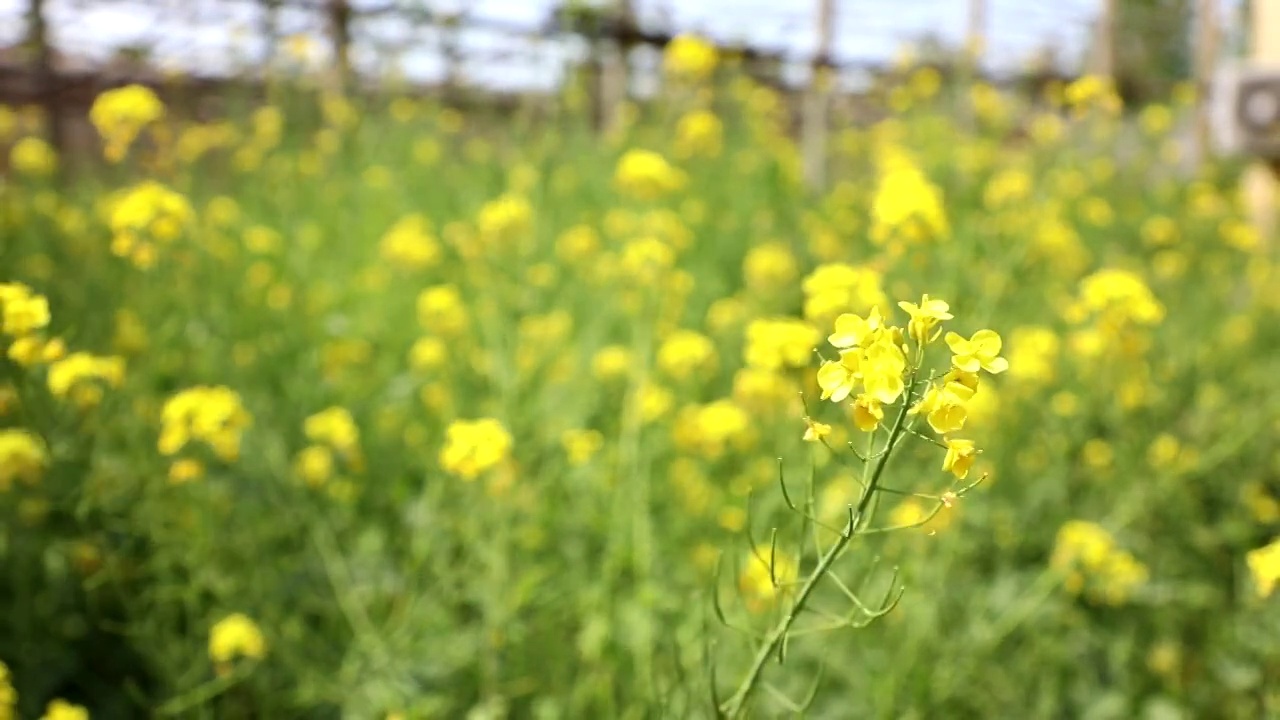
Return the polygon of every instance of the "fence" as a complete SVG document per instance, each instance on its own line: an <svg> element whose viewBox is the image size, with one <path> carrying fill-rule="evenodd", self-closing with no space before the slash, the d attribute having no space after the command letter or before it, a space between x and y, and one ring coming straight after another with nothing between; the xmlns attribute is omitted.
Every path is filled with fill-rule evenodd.
<svg viewBox="0 0 1280 720"><path fill-rule="evenodd" d="M802 95L805 156L821 156L832 94L808 81L824 66L837 71L837 92L849 92L890 65L895 46L911 40L924 58L956 72L985 74L997 80L1096 72L1114 77L1128 95L1160 93L1174 80L1206 76L1238 32L1237 12L1228 12L1219 0L1072 0L1044 4L1009 0L815 0L705 0L674 5L616 0L606 6L506 0L463 2L465 11L419 0L11 0L0 3L0 103L42 105L49 122L49 138L59 147L66 145L65 117L81 113L99 89L126 81L158 82L166 68L183 73L185 86L198 93L259 75L259 70L283 58L320 70L330 83L363 86L394 72L441 92L483 88L487 94L545 92L572 73L585 71L593 80L600 122L607 125L619 100L648 90L657 82L657 55L679 30L700 30L740 57L755 76ZM821 172L814 168L810 180L821 183Z"/></svg>

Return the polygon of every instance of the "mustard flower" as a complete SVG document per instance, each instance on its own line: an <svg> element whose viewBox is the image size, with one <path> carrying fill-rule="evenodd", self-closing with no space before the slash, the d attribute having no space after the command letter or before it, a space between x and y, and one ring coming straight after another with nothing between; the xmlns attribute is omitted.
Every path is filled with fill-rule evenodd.
<svg viewBox="0 0 1280 720"><path fill-rule="evenodd" d="M477 217L477 225L481 239L490 244L506 244L528 232L532 226L533 207L525 197L511 192L482 205Z"/></svg>
<svg viewBox="0 0 1280 720"><path fill-rule="evenodd" d="M677 124L675 145L677 154L683 157L698 155L715 156L721 153L723 142L723 123L713 112L706 110L693 110L681 117Z"/></svg>
<svg viewBox="0 0 1280 720"><path fill-rule="evenodd" d="M577 467L585 465L596 455L603 446L605 441L603 434L596 430L590 429L566 430L561 437L561 444L568 458L570 465Z"/></svg>
<svg viewBox="0 0 1280 720"><path fill-rule="evenodd" d="M676 380L687 380L698 372L712 367L717 361L717 355L714 344L708 337L692 330L677 330L664 339L658 350L657 359L657 367L667 375Z"/></svg>
<svg viewBox="0 0 1280 720"><path fill-rule="evenodd" d="M80 407L90 407L99 403L102 396L102 386L117 388L123 383L125 368L124 359L117 356L101 357L82 352L76 352L51 364L47 378L48 387L52 395L59 398L69 398Z"/></svg>
<svg viewBox="0 0 1280 720"><path fill-rule="evenodd" d="M28 136L15 143L10 152L10 165L18 174L35 177L42 177L50 175L57 169L58 161L57 153L52 146L41 138Z"/></svg>
<svg viewBox="0 0 1280 720"><path fill-rule="evenodd" d="M860 363L860 369L866 394L884 404L892 404L902 395L905 389L904 375L907 365L906 359L899 345L889 336L884 336L865 350L865 355Z"/></svg>
<svg viewBox="0 0 1280 720"><path fill-rule="evenodd" d="M950 472L958 479L965 479L976 457L977 449L973 440L949 438L945 440L947 448L942 467L943 472Z"/></svg>
<svg viewBox="0 0 1280 720"><path fill-rule="evenodd" d="M937 335L930 335L939 322L952 319L953 315L949 311L949 304L939 299L931 299L926 293L922 298L919 305L904 301L898 303L899 307L909 314L908 335L920 345L925 345L935 339Z"/></svg>
<svg viewBox="0 0 1280 720"><path fill-rule="evenodd" d="M0 720L14 720L16 713L15 709L18 698L16 690L13 686L10 670L5 663L0 662Z"/></svg>
<svg viewBox="0 0 1280 720"><path fill-rule="evenodd" d="M805 367L809 364L814 349L820 338L820 332L811 325L803 321L791 318L759 318L751 321L746 330L746 344L744 350L745 364L751 367L770 370Z"/></svg>
<svg viewBox="0 0 1280 720"><path fill-rule="evenodd" d="M693 80L706 80L714 71L718 62L718 50L707 40L692 34L682 34L672 39L665 49L663 56L663 66L666 73L673 76Z"/></svg>
<svg viewBox="0 0 1280 720"><path fill-rule="evenodd" d="M194 212L186 197L157 182L146 181L127 190L117 199L110 213L109 223L112 233L111 251L116 256L130 259L138 268L147 269L155 265L157 244L169 244L179 237L194 221Z"/></svg>
<svg viewBox="0 0 1280 720"><path fill-rule="evenodd" d="M1265 598L1271 595L1280 579L1280 537L1267 545L1248 552L1246 558L1247 565L1252 577L1259 596Z"/></svg>
<svg viewBox="0 0 1280 720"><path fill-rule="evenodd" d="M832 426L829 424L818 422L806 416L804 419L806 425L806 429L803 436L803 440L809 442L817 442L828 436L832 433Z"/></svg>
<svg viewBox="0 0 1280 720"><path fill-rule="evenodd" d="M965 372L973 373L981 369L994 374L1002 373L1009 368L1008 360L999 356L1002 346L1002 340L994 330L984 329L976 332L967 340L955 332L948 332L945 339L953 354L953 363L954 367Z"/></svg>
<svg viewBox="0 0 1280 720"><path fill-rule="evenodd" d="M746 558L746 565L739 579L739 587L750 609L757 612L764 610L773 605L780 598L790 594L792 586L798 578L799 568L795 560L783 553L777 553L772 557L772 566L769 559L751 551Z"/></svg>
<svg viewBox="0 0 1280 720"><path fill-rule="evenodd" d="M343 454L350 455L359 450L359 430L349 411L342 407L336 406L310 416L304 422L304 433L308 440L314 443L325 444Z"/></svg>
<svg viewBox="0 0 1280 720"><path fill-rule="evenodd" d="M244 407L238 394L226 387L197 386L178 392L166 401L161 412L161 431L158 443L158 451L165 456L174 456L192 441L199 441L209 446L219 458L226 462L235 461L239 456L243 432L252 422L252 417Z"/></svg>
<svg viewBox="0 0 1280 720"><path fill-rule="evenodd" d="M468 326L470 321L466 306L458 289L452 285L437 285L423 290L419 295L416 302L417 318L422 329L447 337L453 337L462 334Z"/></svg>
<svg viewBox="0 0 1280 720"><path fill-rule="evenodd" d="M940 434L948 434L962 429L967 417L966 403L974 397L975 389L955 380L930 386L920 401L909 410L909 414L924 414L928 423L934 431Z"/></svg>
<svg viewBox="0 0 1280 720"><path fill-rule="evenodd" d="M211 627L208 645L208 655L215 664L226 664L238 658L259 660L266 656L267 649L266 640L258 625L247 616L241 613L234 613L221 619Z"/></svg>
<svg viewBox="0 0 1280 720"><path fill-rule="evenodd" d="M827 263L819 266L802 281L804 297L804 316L811 321L825 323L841 313L866 311L873 307L886 304L887 300L882 288L882 274L872 268L841 263Z"/></svg>
<svg viewBox="0 0 1280 720"><path fill-rule="evenodd" d="M687 179L683 172L672 165L659 153L641 149L631 149L624 154L618 162L614 177L614 182L620 192L639 200L654 200L684 188Z"/></svg>
<svg viewBox="0 0 1280 720"><path fill-rule="evenodd" d="M884 413L881 401L877 397L863 393L857 396L852 405L854 425L864 432L873 432L883 421Z"/></svg>
<svg viewBox="0 0 1280 720"><path fill-rule="evenodd" d="M873 344L880 336L886 325L880 314L878 306L872 308L867 318L863 318L855 314L849 313L843 313L836 318L834 326L834 332L828 336L828 342L834 347L843 349L857 347L866 348Z"/></svg>
<svg viewBox="0 0 1280 720"><path fill-rule="evenodd" d="M0 287L0 308L3 312L0 316L0 331L12 337L20 337L44 329L49 323L51 318L48 300L42 295L36 293L29 287L21 283L2 283Z"/></svg>
<svg viewBox="0 0 1280 720"><path fill-rule="evenodd" d="M55 699L50 701L46 708L45 713L41 716L40 720L89 720L90 714L86 708L61 699Z"/></svg>
<svg viewBox="0 0 1280 720"><path fill-rule="evenodd" d="M513 444L513 439L501 422L491 417L475 420L458 420L449 425L446 431L446 442L439 455L439 462L445 470L466 480L473 480L486 471L499 465L508 458Z"/></svg>
<svg viewBox="0 0 1280 720"><path fill-rule="evenodd" d="M144 86L134 84L101 93L95 100L90 110L89 118L104 141L104 154L109 161L116 162L122 160L129 148L142 130L163 118L165 114L165 107L153 91Z"/></svg>
<svg viewBox="0 0 1280 720"><path fill-rule="evenodd" d="M825 361L818 369L816 379L822 392L821 399L839 403L850 396L862 379L861 365L864 352L858 348L840 350L840 359L836 361Z"/></svg>
<svg viewBox="0 0 1280 720"><path fill-rule="evenodd" d="M49 458L43 442L35 435L26 430L18 428L0 429L0 493L9 490L15 480L27 483L33 483L39 480L49 463Z"/></svg>
<svg viewBox="0 0 1280 720"><path fill-rule="evenodd" d="M310 445L298 453L294 460L294 473L308 485L312 487L318 487L325 484L334 476L336 464L332 449L325 445Z"/></svg>
<svg viewBox="0 0 1280 720"><path fill-rule="evenodd" d="M435 266L441 259L441 250L438 242L431 233L429 223L425 217L415 213L406 216L397 221L381 238L379 246L380 257L391 265L409 270L419 270Z"/></svg>
<svg viewBox="0 0 1280 720"><path fill-rule="evenodd" d="M592 369L593 375L598 381L611 382L627 377L631 370L632 360L631 352L627 347L620 345L610 345L602 348L596 352L592 360Z"/></svg>
<svg viewBox="0 0 1280 720"><path fill-rule="evenodd" d="M799 273L799 266L794 254L786 244L778 242L770 242L753 248L746 254L743 264L743 273L745 286L755 292L764 293L773 293L794 283Z"/></svg>

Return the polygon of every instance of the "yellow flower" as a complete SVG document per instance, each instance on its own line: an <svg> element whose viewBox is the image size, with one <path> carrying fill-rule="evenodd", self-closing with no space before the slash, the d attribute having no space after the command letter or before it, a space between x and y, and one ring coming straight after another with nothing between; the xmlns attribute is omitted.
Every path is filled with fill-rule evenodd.
<svg viewBox="0 0 1280 720"><path fill-rule="evenodd" d="M45 713L42 715L41 720L89 720L90 716L88 711L85 707L71 703L61 699L55 699L48 704Z"/></svg>
<svg viewBox="0 0 1280 720"><path fill-rule="evenodd" d="M430 231L428 221L424 216L415 213L405 216L395 223L383 236L380 241L379 250L381 257L390 264L409 270L419 270L433 266L438 263L441 257L440 246Z"/></svg>
<svg viewBox="0 0 1280 720"><path fill-rule="evenodd" d="M168 479L171 484L178 485L183 484L197 480L203 477L205 473L205 468L203 464L196 460L187 458L177 460L171 464L168 476Z"/></svg>
<svg viewBox="0 0 1280 720"><path fill-rule="evenodd" d="M831 434L832 430L831 425L815 421L809 417L805 417L806 429L803 438L804 441L813 442L819 441Z"/></svg>
<svg viewBox="0 0 1280 720"><path fill-rule="evenodd" d="M356 452L359 446L359 430L349 411L342 407L334 406L307 418L304 422L304 432L307 439L314 443L326 444L343 454L350 455Z"/></svg>
<svg viewBox="0 0 1280 720"><path fill-rule="evenodd" d="M568 457L569 463L575 467L587 464L604 445L604 435L598 431L590 429L566 430L561 437L561 443Z"/></svg>
<svg viewBox="0 0 1280 720"><path fill-rule="evenodd" d="M965 479L976 457L977 451L975 444L972 440L947 438L945 442L947 448L942 467L943 472L950 472L958 479Z"/></svg>
<svg viewBox="0 0 1280 720"><path fill-rule="evenodd" d="M771 562L767 556L761 557L754 552L750 552L747 559L747 566L743 569L739 582L739 587L749 607L756 612L766 609L780 598L790 594L792 585L797 581L799 568L791 556L776 552Z"/></svg>
<svg viewBox="0 0 1280 720"><path fill-rule="evenodd" d="M239 458L243 431L252 423L252 417L245 409L238 394L226 387L197 386L178 392L167 400L161 411L161 431L157 448L162 455L174 456L193 440L207 444L221 460L231 462Z"/></svg>
<svg viewBox="0 0 1280 720"><path fill-rule="evenodd" d="M51 318L48 300L42 295L36 294L27 286L20 283L0 283L0 305L4 311L0 318L0 331L12 337L19 337L41 330L49 324Z"/></svg>
<svg viewBox="0 0 1280 720"><path fill-rule="evenodd" d="M630 371L632 362L630 350L624 346L618 345L612 345L601 348L594 356L592 362L592 371L595 378L603 382L608 382L620 379L627 376Z"/></svg>
<svg viewBox="0 0 1280 720"><path fill-rule="evenodd" d="M857 347L866 348L878 340L882 332L886 327L877 305L873 308L866 319L851 313L843 313L836 318L834 325L834 332L828 336L828 342L834 347L843 349Z"/></svg>
<svg viewBox="0 0 1280 720"><path fill-rule="evenodd" d="M482 206L477 217L477 225L481 239L490 244L505 244L517 239L532 227L533 207L524 196L508 193Z"/></svg>
<svg viewBox="0 0 1280 720"><path fill-rule="evenodd" d="M853 417L856 428L864 432L873 432L883 420L884 413L880 399L864 393L856 397L853 404Z"/></svg>
<svg viewBox="0 0 1280 720"><path fill-rule="evenodd" d="M715 156L720 154L723 142L723 123L713 112L706 110L694 110L681 117L677 124L675 145L677 154L682 157L697 155Z"/></svg>
<svg viewBox="0 0 1280 720"><path fill-rule="evenodd" d="M208 646L208 652L211 660L217 664L227 663L241 657L256 660L264 658L267 650L265 638L256 623L244 614L234 613L218 621L211 629Z"/></svg>
<svg viewBox="0 0 1280 720"><path fill-rule="evenodd" d="M953 363L954 367L965 372L973 373L981 369L994 374L1001 373L1009 368L1008 360L999 356L1002 346L1002 340L994 330L984 329L976 332L968 341L957 333L948 332L945 339L953 354Z"/></svg>
<svg viewBox="0 0 1280 720"><path fill-rule="evenodd" d="M705 39L691 34L681 34L674 38L664 50L663 65L665 71L671 75L693 80L703 80L709 77L714 71L718 62L717 48Z"/></svg>
<svg viewBox="0 0 1280 720"><path fill-rule="evenodd" d="M458 289L452 285L437 285L424 290L419 294L416 304L417 316L420 326L425 330L447 337L457 336L465 331L469 323L469 314Z"/></svg>
<svg viewBox="0 0 1280 720"><path fill-rule="evenodd" d="M919 305L904 301L897 304L911 316L908 325L908 335L921 345L931 342L936 336L930 336L933 329L939 322L952 319L953 315L949 311L949 305L944 301L937 299L932 299L925 293Z"/></svg>
<svg viewBox="0 0 1280 720"><path fill-rule="evenodd" d="M864 351L858 348L840 350L840 361L824 361L818 370L816 379L821 390L821 399L825 400L829 399L833 402L841 402L851 395L862 377L860 368Z"/></svg>
<svg viewBox="0 0 1280 720"><path fill-rule="evenodd" d="M804 316L811 321L825 323L841 313L866 311L876 306L885 304L887 300L882 288L882 275L872 268L839 263L828 263L818 267L803 280L802 287L805 296Z"/></svg>
<svg viewBox="0 0 1280 720"><path fill-rule="evenodd" d="M932 429L939 434L948 434L962 429L967 418L966 403L974 397L975 389L957 381L945 381L940 385L931 385L921 400L909 410L910 414L923 413Z"/></svg>
<svg viewBox="0 0 1280 720"><path fill-rule="evenodd" d="M294 461L294 473L311 487L318 487L324 485L333 477L335 468L335 460L331 449L324 445L310 445L299 452Z"/></svg>
<svg viewBox="0 0 1280 720"><path fill-rule="evenodd" d="M677 330L667 337L659 348L657 356L657 367L675 380L687 380L698 372L712 367L717 361L717 353L711 340L698 332L690 330Z"/></svg>
<svg viewBox="0 0 1280 720"><path fill-rule="evenodd" d="M450 424L446 431L446 442L439 455L439 462L446 471L459 476L465 480L473 480L486 471L497 466L508 458L513 444L512 436L498 420L491 418L484 418L476 420L457 420Z"/></svg>
<svg viewBox="0 0 1280 720"><path fill-rule="evenodd" d="M625 194L639 200L653 200L683 188L687 180L683 172L673 166L660 154L652 151L640 149L631 149L620 158L615 172L614 181L618 189Z"/></svg>
<svg viewBox="0 0 1280 720"><path fill-rule="evenodd" d="M1248 552L1246 557L1247 565L1252 576L1259 596L1265 598L1271 595L1280 579L1280 537L1265 546Z"/></svg>
<svg viewBox="0 0 1280 720"><path fill-rule="evenodd" d="M107 386L117 388L123 383L125 367L123 358L117 356L101 357L82 352L76 352L51 364L48 372L47 381L50 392L55 397L72 399L78 406L85 407L95 405L102 395L101 387L93 381L98 381Z"/></svg>
<svg viewBox="0 0 1280 720"><path fill-rule="evenodd" d="M89 119L105 142L104 153L109 161L118 162L123 158L129 147L143 129L164 117L165 107L153 91L146 87L134 84L101 93L95 100L90 110Z"/></svg>
<svg viewBox="0 0 1280 720"><path fill-rule="evenodd" d="M745 286L755 292L764 293L772 293L789 286L794 282L799 272L798 263L794 255L786 244L779 242L771 242L753 248L746 254L743 264L743 273Z"/></svg>
<svg viewBox="0 0 1280 720"><path fill-rule="evenodd" d="M807 323L791 318L760 318L751 321L746 330L746 345L744 349L744 358L746 366L768 370L777 370L788 367L795 368L808 366L820 335L819 331Z"/></svg>
<svg viewBox="0 0 1280 720"><path fill-rule="evenodd" d="M884 404L892 404L901 396L905 389L904 374L907 365L905 357L900 347L894 342L891 336L886 335L869 347L860 363L860 367L866 394Z"/></svg>
<svg viewBox="0 0 1280 720"><path fill-rule="evenodd" d="M110 211L109 223L112 233L111 251L116 256L130 259L138 268L147 269L155 264L156 244L169 244L179 237L194 221L194 211L185 196L153 181L146 181L123 192L114 203Z"/></svg>
<svg viewBox="0 0 1280 720"><path fill-rule="evenodd" d="M58 157L56 151L45 141L37 137L27 136L15 143L10 152L10 166L19 174L39 177L51 175L56 169L58 164Z"/></svg>
<svg viewBox="0 0 1280 720"><path fill-rule="evenodd" d="M0 429L0 492L8 491L15 479L30 484L39 480L49 462L49 458L43 442L35 435L23 429Z"/></svg>
<svg viewBox="0 0 1280 720"><path fill-rule="evenodd" d="M872 203L872 217L871 240L879 245L897 237L910 241L947 237L949 230L941 189L927 179L924 173L906 153L896 148L887 148L880 159L879 180Z"/></svg>

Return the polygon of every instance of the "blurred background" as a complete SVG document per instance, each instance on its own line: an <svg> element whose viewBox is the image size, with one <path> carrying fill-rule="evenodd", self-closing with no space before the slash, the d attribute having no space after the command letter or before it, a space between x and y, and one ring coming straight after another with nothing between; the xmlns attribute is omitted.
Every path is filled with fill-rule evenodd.
<svg viewBox="0 0 1280 720"><path fill-rule="evenodd" d="M0 101L13 105L40 103L48 108L56 126L80 115L97 91L116 83L182 76L203 86L243 77L263 77L269 66L287 56L313 70L350 74L369 88L393 76L424 90L494 96L549 95L569 77L587 73L597 78L602 102L615 102L620 95L653 96L661 80L661 50L677 33L698 33L748 58L752 74L782 89L804 88L816 64L835 68L835 85L843 94L863 94L903 56L959 71L969 67L1003 85L1032 84L1094 72L1114 77L1125 100L1144 101L1166 96L1178 80L1205 81L1216 59L1241 55L1249 30L1248 0L1065 0L1061 2L1018 2L1014 0L834 0L828 1L710 0L682 3L642 0L597 3L501 0L434 2L427 0L3 0L0 4Z"/></svg>

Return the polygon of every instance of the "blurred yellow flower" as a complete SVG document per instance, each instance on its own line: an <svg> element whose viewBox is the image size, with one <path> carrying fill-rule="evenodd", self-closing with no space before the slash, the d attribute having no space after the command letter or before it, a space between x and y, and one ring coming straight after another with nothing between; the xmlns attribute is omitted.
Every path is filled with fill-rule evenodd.
<svg viewBox="0 0 1280 720"><path fill-rule="evenodd" d="M196 386L176 393L165 402L161 412L161 431L158 443L159 453L168 456L175 455L194 440L207 444L219 458L228 463L239 459L243 431L252 423L252 417L244 407L238 394L224 386Z"/></svg>
<svg viewBox="0 0 1280 720"><path fill-rule="evenodd" d="M878 305L884 305L888 302L882 288L882 275L872 268L841 263L830 263L819 266L802 281L804 296L804 317L816 323L826 324L841 313L865 312Z"/></svg>
<svg viewBox="0 0 1280 720"><path fill-rule="evenodd" d="M0 428L0 492L8 491L15 480L30 484L39 480L49 463L49 458L43 442L35 435L26 430L18 428Z"/></svg>
<svg viewBox="0 0 1280 720"><path fill-rule="evenodd" d="M351 455L359 450L359 430L350 412L343 407L335 406L310 416L304 422L304 433L309 441L326 445L346 455Z"/></svg>
<svg viewBox="0 0 1280 720"><path fill-rule="evenodd" d="M483 418L476 420L456 420L446 428L446 440L439 456L439 462L446 471L469 481L504 462L510 454L513 444L512 436L499 420L491 418Z"/></svg>
<svg viewBox="0 0 1280 720"><path fill-rule="evenodd" d="M1280 538L1276 538L1268 545L1249 551L1246 556L1247 565L1253 579L1258 595L1264 598L1268 597L1273 593L1276 586L1280 581Z"/></svg>
<svg viewBox="0 0 1280 720"><path fill-rule="evenodd" d="M717 362L717 353L714 345L708 337L692 330L677 330L664 339L658 350L657 359L657 366L663 373L678 381L688 380L696 374L712 368Z"/></svg>
<svg viewBox="0 0 1280 720"><path fill-rule="evenodd" d="M681 157L700 156L716 156L721 153L723 142L723 123L713 112L706 110L693 110L681 117L677 123L675 145L676 154Z"/></svg>
<svg viewBox="0 0 1280 720"><path fill-rule="evenodd" d="M10 149L10 165L17 174L38 177L50 176L57 169L58 163L57 153L51 145L42 139L34 136L29 136L21 139Z"/></svg>
<svg viewBox="0 0 1280 720"><path fill-rule="evenodd" d="M561 435L561 444L568 458L570 465L577 467L587 464L599 451L603 447L605 440L604 436L599 431L591 429L575 429L566 431Z"/></svg>
<svg viewBox="0 0 1280 720"><path fill-rule="evenodd" d="M744 350L745 363L750 367L768 370L805 367L811 362L813 352L820 338L820 332L808 323L793 318L761 318L751 321L746 330L746 344Z"/></svg>
<svg viewBox="0 0 1280 720"><path fill-rule="evenodd" d="M245 614L235 613L221 619L211 628L208 646L209 657L216 664L226 664L238 658L259 660L266 656L267 649L265 637L256 623Z"/></svg>
<svg viewBox="0 0 1280 720"><path fill-rule="evenodd" d="M104 141L104 155L110 162L117 162L123 159L129 148L143 129L163 118L165 114L165 106L152 90L144 86L133 84L101 93L95 100L90 110L89 118Z"/></svg>
<svg viewBox="0 0 1280 720"><path fill-rule="evenodd" d="M435 266L441 259L441 250L437 241L431 232L428 220L421 214L413 213L400 218L382 237L379 244L379 252L382 259L393 266L409 270L419 270Z"/></svg>
<svg viewBox="0 0 1280 720"><path fill-rule="evenodd" d="M664 70L670 75L691 80L705 80L713 73L718 62L718 51L708 40L694 35L682 34L672 39L664 50L663 61Z"/></svg>
<svg viewBox="0 0 1280 720"><path fill-rule="evenodd" d="M942 467L943 472L951 472L957 479L965 479L977 455L977 451L974 441L965 439L947 438L945 442L947 448Z"/></svg>
<svg viewBox="0 0 1280 720"><path fill-rule="evenodd" d="M41 716L40 720L89 720L90 714L86 708L61 699L54 699L47 705L45 713Z"/></svg>
<svg viewBox="0 0 1280 720"><path fill-rule="evenodd" d="M642 200L655 200L683 188L687 181L685 173L672 165L660 154L652 151L640 149L633 149L626 152L618 162L614 177L614 182L619 191L635 199Z"/></svg>
<svg viewBox="0 0 1280 720"><path fill-rule="evenodd" d="M416 304L417 316L420 326L425 330L447 337L454 337L462 334L467 328L470 321L466 306L457 287L450 285L437 285L424 290L419 294Z"/></svg>

